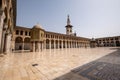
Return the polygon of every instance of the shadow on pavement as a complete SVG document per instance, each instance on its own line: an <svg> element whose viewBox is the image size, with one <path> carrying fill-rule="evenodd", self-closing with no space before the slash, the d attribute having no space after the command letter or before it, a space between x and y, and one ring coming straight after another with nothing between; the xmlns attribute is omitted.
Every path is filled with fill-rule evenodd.
<svg viewBox="0 0 120 80"><path fill-rule="evenodd" d="M68 73L56 78L56 79L53 80L120 80L120 48L110 48L112 49L116 49L116 51L105 56L89 63L82 66L76 68L72 70Z"/></svg>

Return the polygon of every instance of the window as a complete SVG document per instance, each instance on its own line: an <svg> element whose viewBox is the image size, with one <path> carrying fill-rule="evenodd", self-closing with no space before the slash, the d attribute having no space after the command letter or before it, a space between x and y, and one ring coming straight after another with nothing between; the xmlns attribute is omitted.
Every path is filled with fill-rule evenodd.
<svg viewBox="0 0 120 80"><path fill-rule="evenodd" d="M21 30L20 35L23 35L23 31L22 32Z"/></svg>
<svg viewBox="0 0 120 80"><path fill-rule="evenodd" d="M16 34L18 35L19 34L19 30L16 30Z"/></svg>
<svg viewBox="0 0 120 80"><path fill-rule="evenodd" d="M31 33L29 31L29 37Z"/></svg>
<svg viewBox="0 0 120 80"><path fill-rule="evenodd" d="M2 0L0 0L0 7L2 7Z"/></svg>
<svg viewBox="0 0 120 80"><path fill-rule="evenodd" d="M116 40L118 40L117 36L115 39Z"/></svg>
<svg viewBox="0 0 120 80"><path fill-rule="evenodd" d="M47 35L46 33L46 37L47 39Z"/></svg>
<svg viewBox="0 0 120 80"><path fill-rule="evenodd" d="M25 35L27 35L27 31L25 31Z"/></svg>

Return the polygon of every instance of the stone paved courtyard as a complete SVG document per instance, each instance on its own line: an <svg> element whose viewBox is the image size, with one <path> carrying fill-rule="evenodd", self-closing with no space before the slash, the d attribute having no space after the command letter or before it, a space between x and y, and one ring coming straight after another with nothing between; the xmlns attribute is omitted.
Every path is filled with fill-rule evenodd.
<svg viewBox="0 0 120 80"><path fill-rule="evenodd" d="M21 53L10 53L7 55L3 57L0 57L0 80L120 80L120 49L118 48L81 48L77 49L73 48L75 49L70 49L44 50L42 52L38 53L25 52Z"/></svg>

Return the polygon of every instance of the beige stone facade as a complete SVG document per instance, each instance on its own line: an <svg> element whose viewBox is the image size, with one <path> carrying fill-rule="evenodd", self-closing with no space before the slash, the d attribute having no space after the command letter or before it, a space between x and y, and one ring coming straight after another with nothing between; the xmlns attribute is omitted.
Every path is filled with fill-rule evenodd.
<svg viewBox="0 0 120 80"><path fill-rule="evenodd" d="M120 36L115 36L111 37L107 37L99 38L96 39L97 45L97 46L102 47L119 47L120 45Z"/></svg>
<svg viewBox="0 0 120 80"><path fill-rule="evenodd" d="M30 50L30 45L31 47L30 42L30 37L31 39L30 34L30 29L29 28L21 27L17 26L16 28L15 26L15 29L13 33L12 46L12 50Z"/></svg>
<svg viewBox="0 0 120 80"><path fill-rule="evenodd" d="M0 0L0 53L7 53L13 51L20 50L26 50L36 52L42 51L44 49L55 49L72 48L89 47L96 47L94 46L103 47L113 47L120 46L120 36L109 37L99 38L92 40L88 38L80 37L76 36L76 33L73 33L72 29L73 27L70 22L70 19L68 14L67 21L67 25L65 26L66 30L66 34L58 33L47 31L41 27L41 26L37 24L38 25L33 26L33 28L20 27L20 26L15 27L16 25L16 0Z"/></svg>
<svg viewBox="0 0 120 80"><path fill-rule="evenodd" d="M15 51L22 50L26 50L34 52L39 52L43 50L44 49L55 49L72 48L91 47L91 48L98 47L113 47L120 46L120 36L111 37L107 37L94 39L94 38L92 39L81 37L76 36L76 34L72 33L72 25L70 24L70 20L68 15L67 21L67 25L65 26L66 30L66 34L58 33L47 31L46 30L42 28L42 26L38 24L34 26L32 27L34 28L29 28L21 27L17 26L14 31L13 34L12 45L12 49Z"/></svg>
<svg viewBox="0 0 120 80"><path fill-rule="evenodd" d="M12 35L13 30L16 24L16 0L0 0L0 53L7 53L11 51L11 47Z"/></svg>
<svg viewBox="0 0 120 80"><path fill-rule="evenodd" d="M12 49L15 50L29 50L33 52L38 52L43 50L44 49L56 49L71 48L89 47L90 47L90 39L88 38L80 37L73 35L74 34L70 31L69 31L65 34L57 33L44 30L38 23L37 25L33 26L33 28L18 27L18 25L15 29L13 35L13 45ZM66 31L69 29L67 28L71 28L72 31L72 28L68 26L70 26L70 22L69 24L67 23L68 24L64 27L66 27Z"/></svg>
<svg viewBox="0 0 120 80"><path fill-rule="evenodd" d="M119 47L120 45L120 36L108 37L92 39L80 37L73 35L65 33L67 34L64 34L58 33L47 31L45 31L40 25L37 25L33 26L33 28L18 27L18 25L15 29L14 32L13 41L14 39L13 43L14 43L13 49L16 50L29 50L34 52L38 52L43 50L44 49L58 49L69 48L73 48L90 47Z"/></svg>

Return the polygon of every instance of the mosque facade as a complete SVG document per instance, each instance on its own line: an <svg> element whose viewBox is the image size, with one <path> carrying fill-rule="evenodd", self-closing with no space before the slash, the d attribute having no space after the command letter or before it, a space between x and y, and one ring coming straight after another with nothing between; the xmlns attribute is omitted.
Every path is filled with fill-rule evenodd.
<svg viewBox="0 0 120 80"><path fill-rule="evenodd" d="M47 31L46 30L42 28L42 26L38 24L34 26L32 27L34 28L27 28L18 26L14 29L13 36L13 42L12 40L13 45L12 49L15 50L29 50L33 52L38 52L44 49L56 49L71 48L89 47L90 47L90 40L89 38L79 37L75 35L77 34L72 32L72 28L73 26L71 25L69 15L67 18L67 25L65 26L66 30L66 34L59 33Z"/></svg>
<svg viewBox="0 0 120 80"><path fill-rule="evenodd" d="M20 26L16 26L16 0L0 0L0 54L5 53L9 53L13 51L26 51L39 52L45 49L56 49L73 48L83 48L92 47L120 47L120 36L106 37L93 39L82 37L77 36L75 32L74 34L72 29L74 27L71 24L69 16L67 18L67 23L65 27L66 29L66 34L59 33L48 31L42 28L42 26L38 24L33 26L32 28L28 28Z"/></svg>

